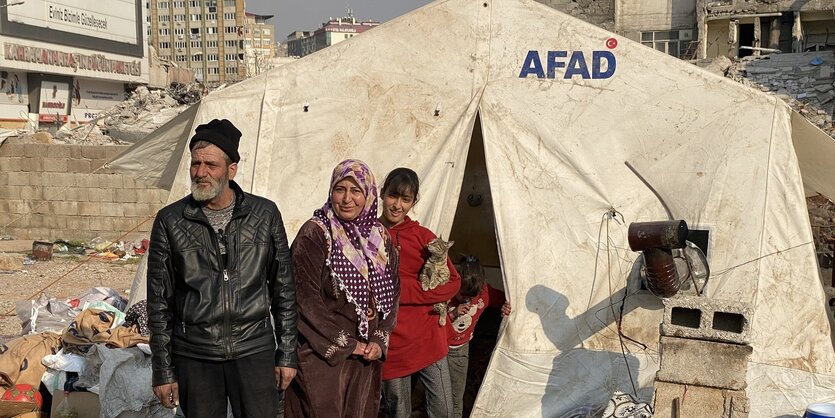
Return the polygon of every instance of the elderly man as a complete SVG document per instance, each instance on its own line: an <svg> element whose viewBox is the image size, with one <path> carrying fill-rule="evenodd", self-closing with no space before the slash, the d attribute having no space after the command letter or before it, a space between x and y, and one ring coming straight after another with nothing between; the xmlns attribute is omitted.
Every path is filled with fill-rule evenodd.
<svg viewBox="0 0 835 418"><path fill-rule="evenodd" d="M154 392L165 407L173 408L179 404L187 417L226 417L227 400L235 417L277 417L278 390L284 390L296 374L297 315L290 253L281 216L273 201L244 192L234 181L239 160L238 145L241 133L230 121L216 119L198 127L190 141L192 194L160 210L152 229L148 268L148 305Z"/></svg>

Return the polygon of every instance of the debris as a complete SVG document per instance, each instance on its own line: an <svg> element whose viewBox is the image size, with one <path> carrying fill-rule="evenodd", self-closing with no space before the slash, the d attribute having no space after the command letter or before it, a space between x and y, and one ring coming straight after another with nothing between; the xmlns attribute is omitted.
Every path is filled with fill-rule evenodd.
<svg viewBox="0 0 835 418"><path fill-rule="evenodd" d="M24 263L23 256L18 254L0 254L0 272L9 272L22 271Z"/></svg>

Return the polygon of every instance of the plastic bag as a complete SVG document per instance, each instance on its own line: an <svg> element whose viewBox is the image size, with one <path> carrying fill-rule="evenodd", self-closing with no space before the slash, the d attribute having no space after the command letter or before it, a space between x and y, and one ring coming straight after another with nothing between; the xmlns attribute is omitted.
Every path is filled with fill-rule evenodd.
<svg viewBox="0 0 835 418"><path fill-rule="evenodd" d="M70 405L69 400L70 392L64 392L64 398L56 410L56 414L57 418L80 418L77 410Z"/></svg>

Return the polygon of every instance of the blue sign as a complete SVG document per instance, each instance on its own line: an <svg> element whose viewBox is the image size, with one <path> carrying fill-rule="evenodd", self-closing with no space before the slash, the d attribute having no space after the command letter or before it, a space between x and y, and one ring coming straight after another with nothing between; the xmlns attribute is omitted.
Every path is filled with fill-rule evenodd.
<svg viewBox="0 0 835 418"><path fill-rule="evenodd" d="M567 51L548 51L545 55L546 61L544 67L539 51L531 50L527 54L519 76L521 78L526 78L530 75L534 75L538 78L544 78L553 79L557 78L557 70L561 69L563 73L561 78L570 79L575 76L579 76L583 79L607 79L613 76L616 70L617 64L615 55L610 51L603 50L593 51L590 62L582 51Z"/></svg>

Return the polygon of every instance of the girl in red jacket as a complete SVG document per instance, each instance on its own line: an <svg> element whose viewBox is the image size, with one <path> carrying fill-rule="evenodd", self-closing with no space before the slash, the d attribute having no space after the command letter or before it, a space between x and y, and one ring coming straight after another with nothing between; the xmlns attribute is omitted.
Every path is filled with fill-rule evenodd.
<svg viewBox="0 0 835 418"><path fill-rule="evenodd" d="M381 194L383 210L380 221L387 228L395 247L399 249L399 276L401 288L397 323L391 335L386 360L383 365L382 411L386 417L393 418L409 417L411 413L411 378L413 374L421 380L426 389L426 409L430 418L448 418L452 413L451 386L447 358L448 349L446 329L439 324L439 315L432 310L435 303L448 301L458 293L461 279L449 260L450 281L426 292L422 290L418 275L429 256L427 245L436 235L407 216L418 199L419 181L415 172L407 168L397 168L387 175Z"/></svg>

